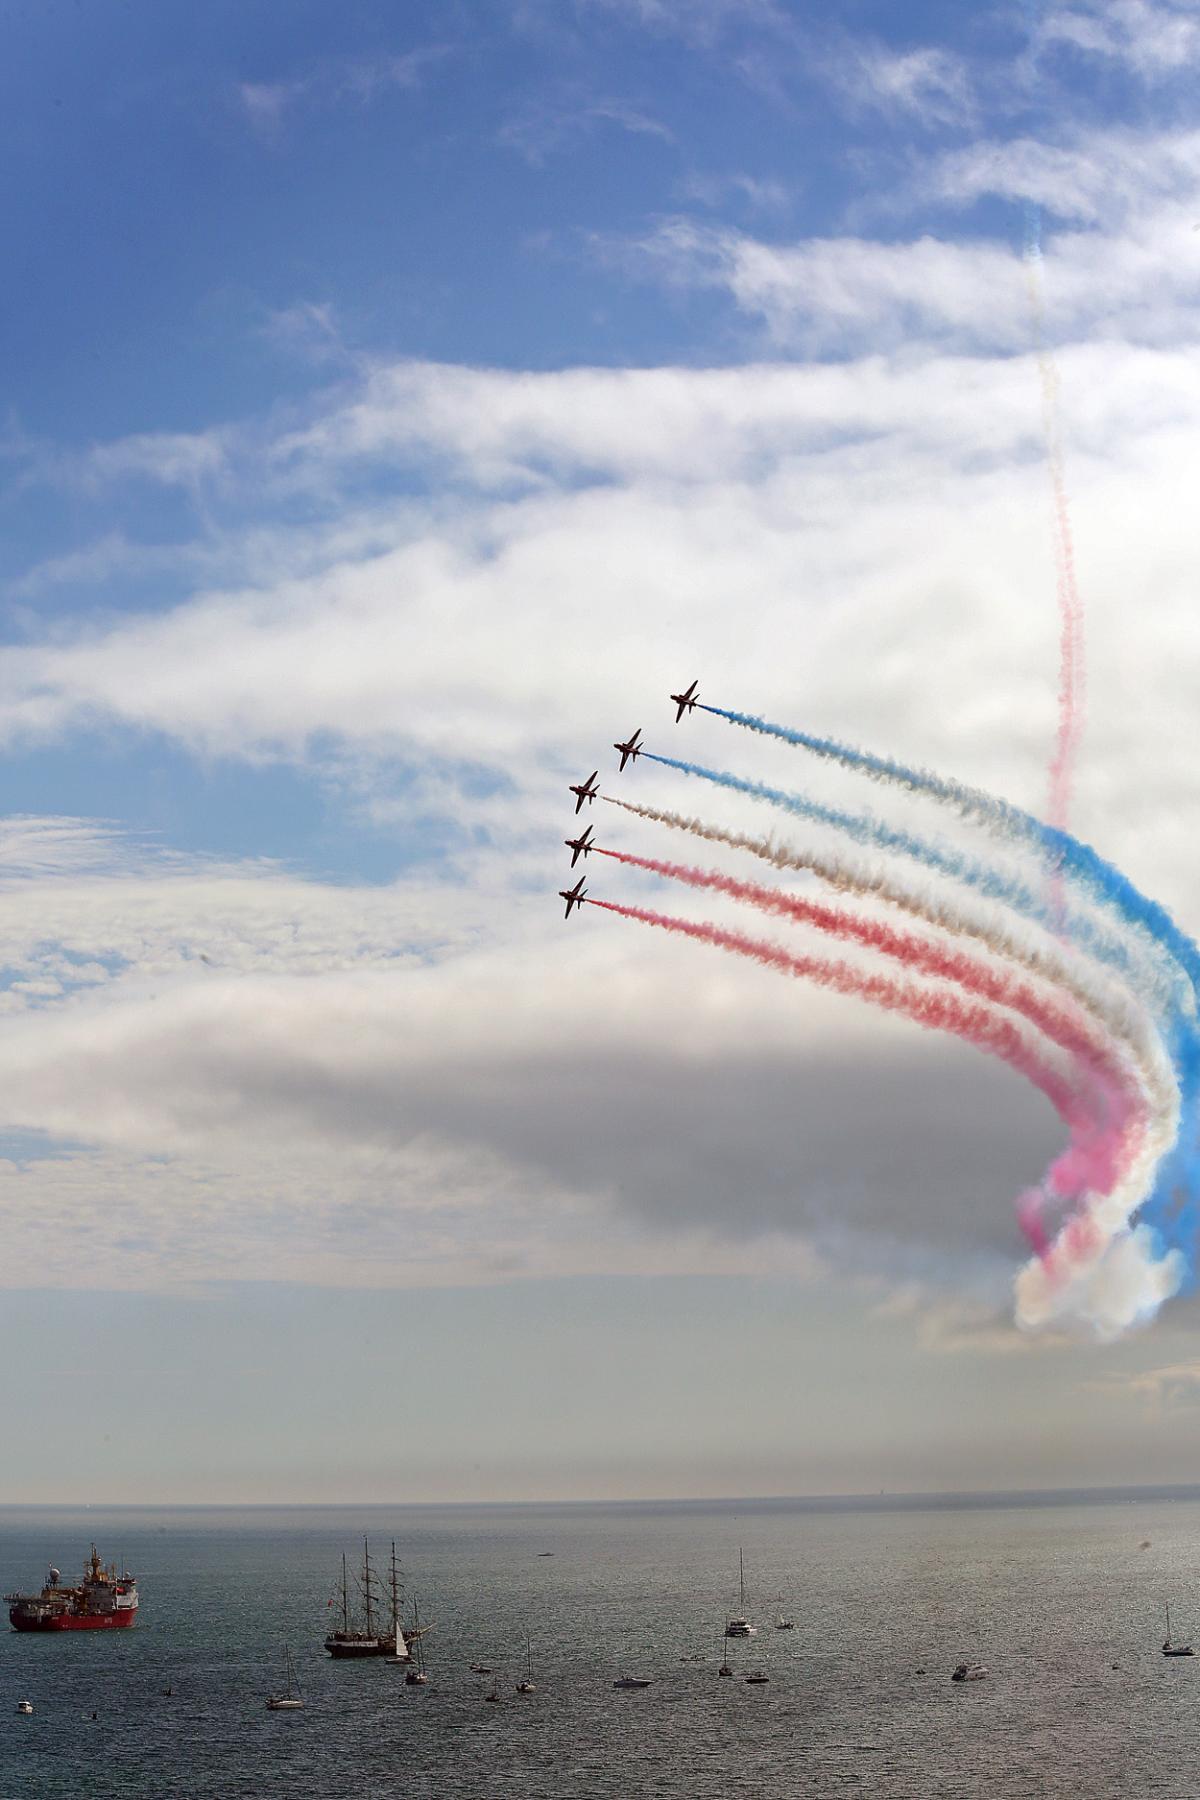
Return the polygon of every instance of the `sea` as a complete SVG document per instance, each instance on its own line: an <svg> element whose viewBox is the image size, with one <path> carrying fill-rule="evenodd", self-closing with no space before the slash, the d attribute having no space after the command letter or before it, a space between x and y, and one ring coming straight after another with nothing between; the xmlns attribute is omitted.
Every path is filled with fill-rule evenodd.
<svg viewBox="0 0 1200 1800"><path fill-rule="evenodd" d="M136 1573L143 1603L130 1631L34 1635L0 1632L0 1800L295 1797L305 1800L591 1800L613 1797L977 1796L1200 1796L1200 1658L1163 1658L1164 1606L1171 1601L1173 1637L1200 1636L1200 1490L1116 1493L889 1500L298 1508L0 1509L0 1581L4 1591L37 1589L51 1561L73 1577L92 1544ZM409 1599L429 1621L427 1686L406 1686L402 1669L380 1661L332 1662L321 1645L338 1612L341 1557L360 1558L365 1535L382 1570L394 1539ZM290 1646L306 1705L300 1713L271 1713L264 1700L284 1683L284 1646ZM722 1626L737 1607L739 1550L755 1637L726 1643ZM984 1679L955 1685L950 1674L961 1660L985 1664ZM627 1673L651 1679L643 1691L613 1688ZM531 1653L536 1693L517 1694ZM472 1661L494 1665L495 1677L470 1673ZM727 1653L735 1675L716 1672Z"/></svg>

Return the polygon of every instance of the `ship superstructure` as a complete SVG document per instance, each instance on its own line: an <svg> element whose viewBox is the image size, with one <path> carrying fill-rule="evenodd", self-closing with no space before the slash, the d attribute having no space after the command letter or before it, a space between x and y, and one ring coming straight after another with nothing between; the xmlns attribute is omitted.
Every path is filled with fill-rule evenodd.
<svg viewBox="0 0 1200 1800"><path fill-rule="evenodd" d="M135 1622L140 1601L135 1579L127 1570L120 1574L116 1565L104 1566L93 1543L80 1585L64 1585L58 1568L51 1566L41 1592L35 1595L9 1594L3 1597L9 1608L10 1625L17 1631L53 1631L129 1627Z"/></svg>

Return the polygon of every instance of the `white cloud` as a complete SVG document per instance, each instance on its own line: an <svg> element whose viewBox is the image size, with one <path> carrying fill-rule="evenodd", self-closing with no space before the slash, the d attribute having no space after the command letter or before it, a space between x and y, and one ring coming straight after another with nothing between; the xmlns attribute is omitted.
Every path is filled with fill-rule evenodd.
<svg viewBox="0 0 1200 1800"><path fill-rule="evenodd" d="M1038 41L1047 44L1065 44L1085 54L1124 63L1144 80L1151 81L1192 68L1200 59L1200 18L1193 0L1183 0L1176 4L1161 0L1083 0L1079 3L1052 9L1038 25Z"/></svg>
<svg viewBox="0 0 1200 1800"><path fill-rule="evenodd" d="M553 100L540 99L525 106L502 125L498 135L500 143L517 152L532 164L540 164L551 154L568 150L579 137L588 135L599 127L613 126L629 134L656 138L666 143L674 143L674 135L668 126L644 110L618 97L565 95Z"/></svg>
<svg viewBox="0 0 1200 1800"><path fill-rule="evenodd" d="M743 28L790 36L793 26L785 10L773 0L583 0L584 7L596 13L623 16L631 22L658 33L679 37L703 47L711 47L727 33Z"/></svg>
<svg viewBox="0 0 1200 1800"><path fill-rule="evenodd" d="M899 52L866 41L846 40L824 59L827 77L855 106L916 121L926 127L966 123L974 114L974 99L966 64L952 53L932 46Z"/></svg>
<svg viewBox="0 0 1200 1800"><path fill-rule="evenodd" d="M250 125L265 138L277 141L290 117L305 106L334 106L348 102L366 106L388 92L419 89L428 69L451 52L449 45L433 44L406 52L330 58L294 76L264 81L244 81L236 84L236 99Z"/></svg>
<svg viewBox="0 0 1200 1800"><path fill-rule="evenodd" d="M796 244L765 243L733 229L703 227L683 219L665 222L643 242L620 251L633 267L675 286L725 290L742 313L762 321L772 342L811 355L893 351L918 345L993 350L1023 349L1034 335L1029 271L1016 244L929 237L892 243L861 237L809 240ZM1118 233L1083 230L1060 232L1045 246L1040 304L1043 328L1055 342L1108 334L1148 343L1193 338L1195 302L1200 295L1200 247L1191 196L1144 208ZM965 199L972 182L983 192L985 178L964 162L944 173L943 198ZM1004 178L998 171L991 179L994 192ZM1035 182L1024 189L1038 199Z"/></svg>

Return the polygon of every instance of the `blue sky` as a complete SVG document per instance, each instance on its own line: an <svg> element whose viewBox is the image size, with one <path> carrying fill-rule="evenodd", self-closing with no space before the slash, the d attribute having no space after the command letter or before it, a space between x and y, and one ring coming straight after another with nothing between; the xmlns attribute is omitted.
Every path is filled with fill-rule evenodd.
<svg viewBox="0 0 1200 1800"><path fill-rule="evenodd" d="M250 1321L264 1281L317 1330L326 1308L440 1295L440 1332L483 1345L485 1311L523 1293L551 1343L559 1283L610 1283L584 1337L597 1360L628 1315L656 1315L669 1392L686 1399L687 1286L725 1283L735 1368L750 1372L783 1328L776 1287L765 1325L755 1283L786 1284L797 1363L855 1367L837 1348L882 1330L906 1370L912 1427L964 1380L1014 1374L997 1466L1021 1433L1020 1399L1062 1368L1061 1419L1079 1410L1083 1353L1014 1338L1009 1289L1024 1250L1008 1203L1055 1141L1048 1115L1007 1073L854 1008L584 918L568 937L555 916L566 790L638 721L662 749L729 758L718 721L671 727L665 690L698 674L707 694L947 769L1041 810L1055 719L1057 628L1044 378L1050 357L1088 631L1088 726L1075 790L1076 826L1195 929L1189 838L1196 628L1189 472L1196 454L1200 12L1184 0L818 8L775 0L499 0L422 11L370 4L6 6L0 88L6 369L0 429L0 964L0 1146L8 1223L0 1281L100 1344L106 1382L154 1360L174 1304L202 1345L207 1292ZM1167 1414L1200 1391L1188 1300L1164 1326L1101 1353L1088 1410L1121 1391L1111 1468L1064 1449L1047 1477L1171 1475ZM596 1426L629 1491L723 1491L733 1426L688 1410L690 1436L657 1465L644 1444L660 1395ZM820 1409L791 1428L820 1464L782 1457L768 1405L736 1450L772 1489L855 1486L864 1468ZM446 1385L446 1436L425 1491L480 1493L470 1412ZM554 1463L530 1418L513 1424L540 1493L618 1490ZM929 1482L966 1486L979 1449L957 1398ZM245 1424L214 1498L274 1492ZM898 1484L922 1485L885 1416L895 1399L858 1415ZM162 1497L180 1497L209 1440L202 1407L193 1444L164 1456ZM1162 1464L1150 1470L1137 1407L1162 1418ZM637 797L673 806L680 789L639 767ZM796 781L795 765L764 752L755 772ZM101 1333L138 1294L137 1331ZM1035 276L1022 250L1035 223L1044 255ZM234 1333L211 1352L235 1380Z"/></svg>

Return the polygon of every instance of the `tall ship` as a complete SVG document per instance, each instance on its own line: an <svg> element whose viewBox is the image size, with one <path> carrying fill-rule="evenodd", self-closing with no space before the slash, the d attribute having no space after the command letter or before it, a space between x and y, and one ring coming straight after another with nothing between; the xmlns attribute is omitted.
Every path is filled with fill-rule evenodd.
<svg viewBox="0 0 1200 1800"><path fill-rule="evenodd" d="M364 1539L362 1567L351 1579L345 1554L342 1559L342 1574L337 1597L340 1601L341 1625L325 1635L324 1647L335 1660L386 1656L392 1661L407 1662L411 1659L408 1644L431 1628L427 1625L405 1632L401 1624L402 1591L394 1541L391 1547L390 1576L390 1606L379 1586L371 1561L368 1542Z"/></svg>
<svg viewBox="0 0 1200 1800"><path fill-rule="evenodd" d="M55 1631L124 1628L135 1623L140 1600L135 1579L128 1571L119 1574L116 1565L104 1566L93 1543L80 1585L64 1585L59 1570L52 1566L40 1593L33 1595L11 1593L4 1596L12 1628L18 1631Z"/></svg>

